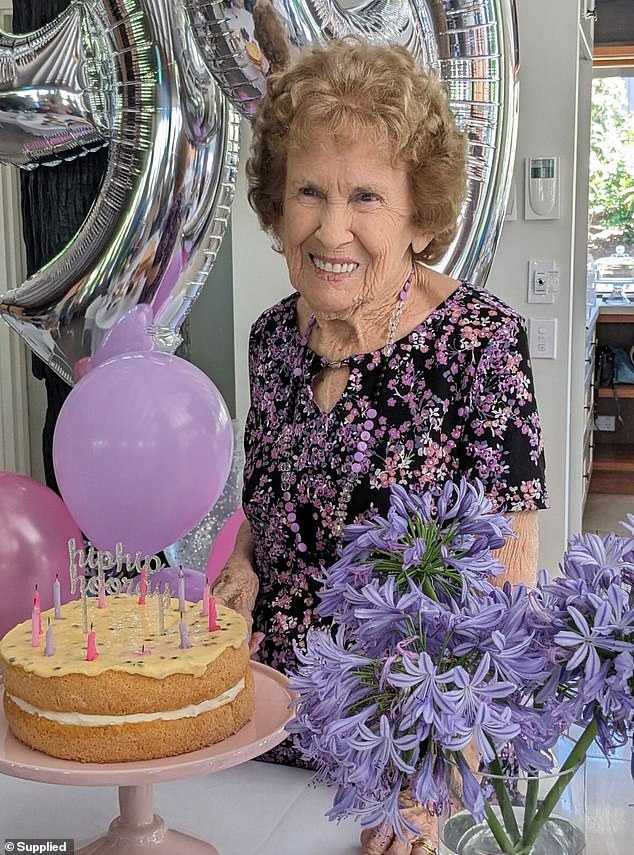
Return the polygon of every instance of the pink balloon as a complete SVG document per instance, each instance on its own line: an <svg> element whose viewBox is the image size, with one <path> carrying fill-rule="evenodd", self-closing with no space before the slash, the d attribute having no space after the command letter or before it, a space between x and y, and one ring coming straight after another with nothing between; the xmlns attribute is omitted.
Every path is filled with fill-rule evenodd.
<svg viewBox="0 0 634 855"><path fill-rule="evenodd" d="M189 362L167 353L149 351L124 355L96 366L73 387L59 414L53 440L53 463L60 491L67 506L84 533L98 549L114 550L116 542L122 542L127 552L156 553L196 526L217 500L229 474L233 451L233 434L229 413L217 388L205 374Z"/></svg>
<svg viewBox="0 0 634 855"><path fill-rule="evenodd" d="M58 495L42 483L26 476L7 472L0 472L0 583L2 590L0 597L0 637L17 623L29 618L32 612L35 587L37 583L42 610L53 607L53 586L56 574L59 575L62 602L71 599L70 590L68 539L75 538L78 550L84 547L83 537L71 515Z"/></svg>
<svg viewBox="0 0 634 855"><path fill-rule="evenodd" d="M227 520L224 524L213 542L206 565L205 573L210 584L212 585L224 567L235 546L237 534L240 527L246 518L242 508L238 508Z"/></svg>

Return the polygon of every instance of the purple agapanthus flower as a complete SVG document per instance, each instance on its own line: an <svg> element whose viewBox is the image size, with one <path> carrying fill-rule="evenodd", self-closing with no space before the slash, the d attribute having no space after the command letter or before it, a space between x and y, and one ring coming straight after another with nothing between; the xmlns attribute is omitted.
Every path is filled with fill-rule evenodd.
<svg viewBox="0 0 634 855"><path fill-rule="evenodd" d="M492 788L467 762L461 752L474 744L483 763L497 764L510 747L520 768L529 774L552 771L554 744L575 725L595 740L607 756L634 736L634 515L624 524L629 535L580 535L572 539L556 576L541 570L536 586L495 587L491 581L503 569L493 554L513 535L507 517L494 511L479 482L462 481L416 495L397 485L391 489L389 513L346 527L340 558L324 572L319 614L332 618L336 630L310 630L291 685L296 694L295 715L288 728L305 758L315 764L319 778L339 787L329 818L359 817L363 825L392 827L400 837L416 831L400 811L403 790L437 814L448 806L450 770L461 777L464 805L480 822Z"/></svg>

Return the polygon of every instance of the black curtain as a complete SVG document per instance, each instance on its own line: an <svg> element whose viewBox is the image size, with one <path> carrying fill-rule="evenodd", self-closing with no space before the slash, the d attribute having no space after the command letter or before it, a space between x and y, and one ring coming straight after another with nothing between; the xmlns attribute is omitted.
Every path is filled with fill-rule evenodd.
<svg viewBox="0 0 634 855"><path fill-rule="evenodd" d="M108 150L102 149L82 158L53 167L42 166L31 172L21 172L23 231L26 248L28 276L51 259L69 242L84 220L99 190L107 166ZM52 464L52 442L54 429L60 409L71 388L37 356L32 356L32 369L35 377L44 381L46 386L47 406L42 439L42 447L45 475L48 486L59 492ZM14 33L33 32L52 20L69 6L70 0L22 0L14 4L13 21ZM190 352L188 324L184 323L179 331L184 341L176 353L180 357L189 358Z"/></svg>
<svg viewBox="0 0 634 855"><path fill-rule="evenodd" d="M31 274L51 259L68 243L84 220L98 192L107 164L107 149L102 149L77 160L54 167L40 167L32 172L21 172L23 231L26 246L27 274ZM51 453L53 432L60 409L70 390L69 386L37 356L32 356L32 373L46 384L47 406L42 439L42 449L47 486L59 492L53 470ZM24 33L38 29L61 13L69 4L69 0L21 0L13 5L13 32Z"/></svg>

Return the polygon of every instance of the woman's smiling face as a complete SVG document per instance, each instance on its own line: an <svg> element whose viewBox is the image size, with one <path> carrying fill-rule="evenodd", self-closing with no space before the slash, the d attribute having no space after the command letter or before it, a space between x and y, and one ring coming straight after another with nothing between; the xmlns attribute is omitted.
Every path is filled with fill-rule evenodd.
<svg viewBox="0 0 634 855"><path fill-rule="evenodd" d="M373 142L337 143L327 132L316 129L314 142L300 149L289 149L282 215L277 229L288 267L291 282L317 314L330 317L345 317L361 305L384 303L387 295L391 297L408 276L412 262L412 249L420 252L432 237L414 223L415 211L409 178L404 168L393 165L388 156L381 153Z"/></svg>

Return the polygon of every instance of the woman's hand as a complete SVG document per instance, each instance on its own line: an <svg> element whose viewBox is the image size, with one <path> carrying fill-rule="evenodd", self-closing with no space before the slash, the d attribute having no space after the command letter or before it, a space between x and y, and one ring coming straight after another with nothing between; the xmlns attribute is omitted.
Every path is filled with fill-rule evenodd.
<svg viewBox="0 0 634 855"><path fill-rule="evenodd" d="M253 620L252 615L259 587L259 580L255 571L253 559L253 551L249 523L244 522L237 535L235 548L213 587L212 594L218 603L233 609L242 615L246 622L251 656L256 652L263 638L263 634L259 632L252 633Z"/></svg>
<svg viewBox="0 0 634 855"><path fill-rule="evenodd" d="M401 815L420 830L418 835L408 835L408 839L402 840L388 827L384 826L377 828L366 829L361 833L362 855L436 855L437 851L438 831L438 818L430 813L425 806L412 801L407 796L405 791L401 797L402 806L400 811Z"/></svg>

